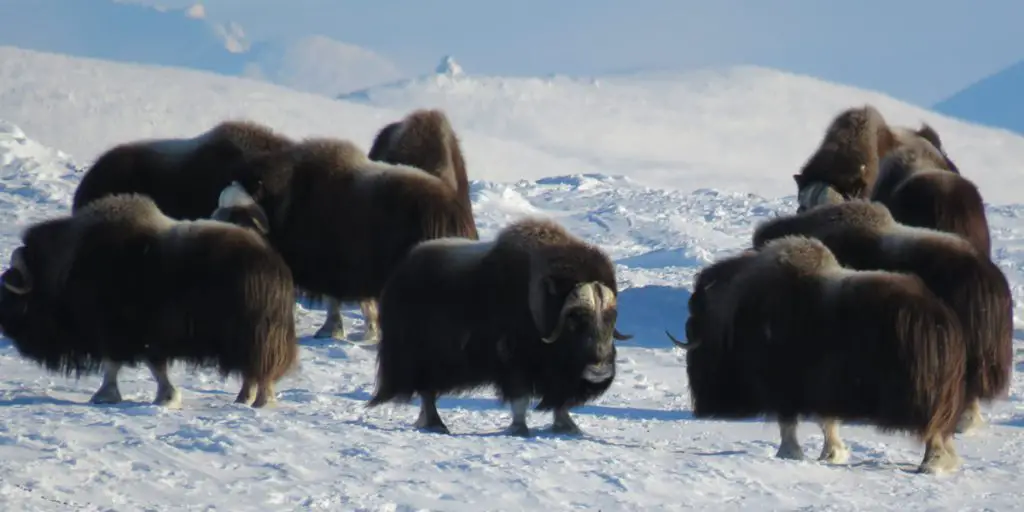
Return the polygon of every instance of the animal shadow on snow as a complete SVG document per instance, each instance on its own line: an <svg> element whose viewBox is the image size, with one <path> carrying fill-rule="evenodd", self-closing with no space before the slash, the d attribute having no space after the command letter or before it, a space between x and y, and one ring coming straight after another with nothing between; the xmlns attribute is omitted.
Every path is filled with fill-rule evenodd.
<svg viewBox="0 0 1024 512"><path fill-rule="evenodd" d="M596 405L587 405L571 410L572 415L606 416L622 420L647 420L670 421L693 420L692 412L688 410L664 410ZM437 406L440 411L455 409L471 411L496 411L509 414L509 408L494 398L455 396L446 396L438 399ZM451 435L477 437L506 436L504 429L494 432L478 432L472 431L458 432L458 426L448 425L453 431ZM550 412L531 410L528 421L533 425L542 424L550 420ZM338 394L342 397L364 402L372 398L368 392L360 390ZM410 422L414 420L420 404L419 398L415 398L408 404L397 404L392 407L404 407L409 409ZM565 436L551 433L548 428L531 427L534 438L545 437L561 438ZM360 421L358 425L379 430L383 428ZM407 430L415 428L410 426L394 430ZM587 438L586 427L581 425Z"/></svg>
<svg viewBox="0 0 1024 512"><path fill-rule="evenodd" d="M619 347L633 347L671 349L675 347L665 334L666 329L681 340L684 336L684 328L688 315L687 304L691 294L690 290L685 288L653 285L629 288L620 291L618 301L619 316L617 323L619 331L635 336L631 340L616 342Z"/></svg>

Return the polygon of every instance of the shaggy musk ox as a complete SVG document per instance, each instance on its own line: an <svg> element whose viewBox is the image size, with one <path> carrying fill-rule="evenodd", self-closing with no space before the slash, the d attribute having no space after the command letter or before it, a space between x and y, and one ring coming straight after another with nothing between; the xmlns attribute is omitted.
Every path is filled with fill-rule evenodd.
<svg viewBox="0 0 1024 512"><path fill-rule="evenodd" d="M472 214L458 198L458 193L439 178L413 167L371 161L358 146L348 141L312 137L281 151L257 156L235 168L236 180L224 190L251 197L251 205L237 207L252 215L261 210L268 222L267 237L289 265L299 290L314 301L329 297L339 302L374 300L378 297L392 271L415 244L424 240L449 236L467 236L475 231ZM212 215L217 218L230 218L232 208L220 208Z"/></svg>
<svg viewBox="0 0 1024 512"><path fill-rule="evenodd" d="M111 194L134 193L146 195L153 199L164 214L176 219L193 219L206 218L217 207L218 195L232 180L231 165L256 153L277 150L292 144L291 140L262 125L248 121L224 121L194 138L141 140L117 145L101 155L84 175L76 190L71 211L77 211L94 200Z"/></svg>
<svg viewBox="0 0 1024 512"><path fill-rule="evenodd" d="M897 223L882 203L857 200L834 205L821 206L803 213L764 221L754 229L753 244L756 249L770 240L789 235L810 236L821 240L844 266L862 270L881 270L916 274L945 303L956 313L963 328L967 347L966 372L966 396L969 406L958 428L958 432L967 432L982 424L979 400L990 401L1005 394L1010 382L1013 366L1012 334L1013 330L1012 297L1006 277L996 265L961 236L931 229L908 226Z"/></svg>
<svg viewBox="0 0 1024 512"><path fill-rule="evenodd" d="M800 173L793 175L798 194L798 212L823 204L833 204L855 198L866 198L870 192L879 170L879 161L892 150L915 138L921 137L928 140L941 150L941 140L933 128L926 124L916 131L908 128L890 127L877 109L870 105L843 110L831 121L818 147L802 167Z"/></svg>
<svg viewBox="0 0 1024 512"><path fill-rule="evenodd" d="M813 238L793 236L770 241L758 251L749 251L713 264L698 274L690 301L686 327L688 342L671 341L687 350L687 371L695 416L735 418L769 415L778 417L781 441L777 457L803 459L803 452L796 436L798 417L808 415L868 422L885 432L913 432L927 447L919 471L935 473L954 470L960 463L951 439L959 415L964 407L963 385L965 350L961 327L955 314L926 288L921 279L910 274L881 271L857 271L843 268L826 246ZM834 429L826 428L822 459L845 450Z"/></svg>
<svg viewBox="0 0 1024 512"><path fill-rule="evenodd" d="M456 197L468 217L465 221L468 231L464 236L471 239L479 239L473 216L465 162L457 136L444 112L436 109L417 109L399 121L390 123L380 130L375 137L368 155L370 160L414 167L439 178L457 192ZM345 338L339 301L326 296L327 317L324 324L314 336L318 338ZM379 339L379 331L376 300L368 299L361 302L368 339Z"/></svg>
<svg viewBox="0 0 1024 512"><path fill-rule="evenodd" d="M949 160L926 139L917 140L893 151L882 160L878 177L869 199L884 204L897 222L911 226L930 228L960 235L972 243L976 249L987 257L991 254L990 233L982 196L975 184L957 172L952 172Z"/></svg>
<svg viewBox="0 0 1024 512"><path fill-rule="evenodd" d="M616 330L617 288L613 264L601 250L583 242L552 221L527 218L505 227L493 241L473 241L461 237L421 242L393 273L380 299L381 339L379 345L376 389L369 408L388 402L408 402L418 393L422 403L416 426L427 431L449 433L435 406L440 394L464 392L488 385L496 387L501 401L511 403L512 417L509 434L530 436L525 417L532 396L541 398L536 410L553 410L554 432L580 434L580 430L569 414L569 409L603 394L614 380L616 350L613 339L630 339Z"/></svg>
<svg viewBox="0 0 1024 512"><path fill-rule="evenodd" d="M178 221L163 214L150 197L134 194L115 194L96 200L70 216L39 222L26 230L2 277L3 287L0 291L0 324L21 355L54 372L79 375L104 371L103 384L91 399L95 403L116 403L122 401L116 378L121 367L145 362L158 383L155 404L179 406L181 394L168 378L168 363L182 360L194 366L216 366L222 377L238 374L244 380L236 401L261 407L274 401L274 383L295 367L298 358L293 316L294 294L291 273L283 260L259 234L244 228L212 220Z"/></svg>

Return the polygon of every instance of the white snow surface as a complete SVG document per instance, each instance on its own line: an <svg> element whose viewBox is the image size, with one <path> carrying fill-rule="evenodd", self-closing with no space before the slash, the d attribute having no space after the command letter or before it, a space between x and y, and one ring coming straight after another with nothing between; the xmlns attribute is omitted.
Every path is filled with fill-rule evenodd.
<svg viewBox="0 0 1024 512"><path fill-rule="evenodd" d="M749 103L716 128L712 120L646 106L647 125L623 104L603 104L595 89L591 97L544 102L552 123L575 126L575 131L530 132L513 106L487 121L484 112L463 137L473 184L472 198L482 238L489 238L510 221L526 215L549 215L615 258L620 284L620 329L637 337L619 344L618 375L607 395L573 413L587 436L576 440L548 434L549 414L530 414L536 437L526 439L501 435L510 415L488 392L441 399L439 408L453 435L423 434L413 428L418 405L363 407L374 387L374 349L312 339L324 311L298 309L302 369L281 381L277 407L255 410L232 403L240 381L174 367L171 377L182 389L183 408L170 410L150 405L156 387L145 368L121 372L123 403L112 407L87 404L101 378L71 379L49 374L19 357L7 339L0 341L0 510L392 510L880 510L1015 509L1024 493L1023 382L1016 374L1009 398L985 410L991 425L955 443L965 463L958 473L936 477L907 472L921 460L923 448L907 437L879 434L869 427L846 425L841 431L852 452L850 463L833 466L815 461L823 439L814 424L803 423L801 437L808 461L777 460L778 430L773 422L695 420L690 413L684 353L670 346L664 328L681 337L691 277L706 263L744 247L756 222L794 209L789 175L831 117L827 107L751 113ZM396 119L409 105L387 110L330 102L240 80L208 81L202 74L126 67L48 56L23 66L36 76L12 84L10 49L0 51L0 261L6 262L25 224L67 213L83 160L34 141L21 130L65 142L83 156L115 141L159 133L187 134L231 110L278 122L297 132L360 133L363 144L385 120ZM1014 198L1022 188L1005 188L1010 179L978 162L1007 162L1024 154L1021 139L949 121L936 125L964 173L986 177L982 194ZM1006 200L989 207L994 257L1013 284L1018 321L1024 273L1023 206ZM688 167L675 168L677 187L654 187L644 169L675 167L697 140L710 141L720 133L719 150L744 142L756 153L707 150ZM765 128L784 148L772 150L755 129L787 122L799 127L799 137ZM619 120L644 133L624 142L597 136ZM566 169L556 150L575 146L586 163ZM501 163L538 173L538 178L511 179L494 169ZM56 95L58 78L42 78L52 65L69 73L63 95ZM664 101L635 85L633 105ZM595 104L589 117L575 121L569 115L585 100ZM459 129L473 118L452 99ZM643 141L653 138L667 145L657 157ZM522 108L539 119L544 110L524 98ZM766 154L787 155L766 166L753 165ZM489 137L485 125L499 127L508 118L508 131ZM347 322L361 330L358 310L346 311ZM729 109L727 94L718 91L718 109ZM493 102L492 91L481 93L480 103ZM30 81L42 89L18 89ZM594 152L584 152L588 137Z"/></svg>

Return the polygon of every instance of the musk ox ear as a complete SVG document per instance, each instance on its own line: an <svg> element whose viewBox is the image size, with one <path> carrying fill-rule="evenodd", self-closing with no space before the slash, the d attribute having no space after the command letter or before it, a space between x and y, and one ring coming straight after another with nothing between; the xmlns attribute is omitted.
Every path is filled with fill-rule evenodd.
<svg viewBox="0 0 1024 512"><path fill-rule="evenodd" d="M24 247L18 247L12 253L10 261L10 266L0 277L5 288L15 294L20 295L24 295L30 292L32 288L32 277L24 260Z"/></svg>

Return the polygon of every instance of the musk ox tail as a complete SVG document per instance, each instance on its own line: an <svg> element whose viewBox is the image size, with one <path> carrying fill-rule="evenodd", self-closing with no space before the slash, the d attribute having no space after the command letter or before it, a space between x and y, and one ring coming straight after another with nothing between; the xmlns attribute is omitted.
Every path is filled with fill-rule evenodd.
<svg viewBox="0 0 1024 512"><path fill-rule="evenodd" d="M953 433L966 404L964 380L966 372L965 364L967 357L962 328L954 312L936 299L932 304L914 308L901 308L897 314L897 331L903 346L898 349L903 357L902 366L908 370L911 380L913 398L910 403L913 415L927 419L923 432L918 432L922 439L929 439L936 435L949 435Z"/></svg>

